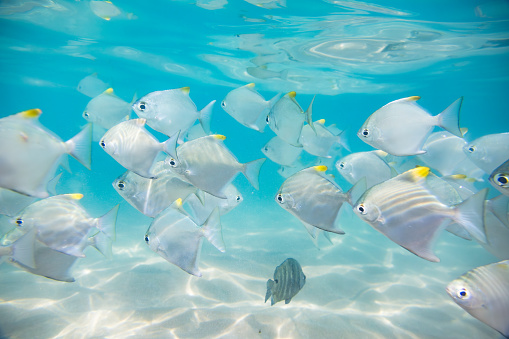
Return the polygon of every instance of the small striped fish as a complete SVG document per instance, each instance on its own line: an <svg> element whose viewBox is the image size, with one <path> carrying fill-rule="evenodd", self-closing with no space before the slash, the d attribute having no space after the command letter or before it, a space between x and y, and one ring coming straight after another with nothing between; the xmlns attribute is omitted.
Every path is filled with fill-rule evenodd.
<svg viewBox="0 0 509 339"><path fill-rule="evenodd" d="M267 290L265 298L265 303L271 296L271 306L280 301L285 300L285 304L288 304L295 295L301 290L305 283L306 278L299 263L294 258L288 258L280 265L276 267L274 274L274 280L270 279L267 282Z"/></svg>
<svg viewBox="0 0 509 339"><path fill-rule="evenodd" d="M476 268L466 273L447 285L446 291L455 302L472 316L490 326L504 335L509 338L509 260L499 262L487 265Z"/></svg>
<svg viewBox="0 0 509 339"><path fill-rule="evenodd" d="M364 194L354 206L354 212L364 221L399 245L420 257L433 262L438 262L439 258L433 253L432 246L437 236L446 225L443 221L452 220L462 225L472 236L481 241L486 242L483 219L484 211L484 201L487 193L487 189L482 190L468 199L457 205L449 206L442 203L426 187L426 178L431 170L426 167L417 167L373 187L368 190Z"/></svg>

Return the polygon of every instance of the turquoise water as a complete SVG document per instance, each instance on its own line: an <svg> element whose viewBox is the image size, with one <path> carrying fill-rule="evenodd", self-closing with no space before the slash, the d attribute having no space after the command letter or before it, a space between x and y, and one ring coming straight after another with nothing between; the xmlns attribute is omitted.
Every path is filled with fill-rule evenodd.
<svg viewBox="0 0 509 339"><path fill-rule="evenodd" d="M421 96L420 104L435 115L463 95L460 124L468 129L467 141L487 134L509 132L507 91L509 83L509 4L505 1L379 1L371 3L350 1L311 1L261 2L258 7L246 1L115 1L120 14L107 21L92 12L89 1L1 1L0 5L0 91L4 100L0 117L37 107L43 111L40 122L67 141L86 123L81 114L90 99L75 89L81 79L95 72L112 87L117 95L127 101L153 91L190 86L190 95L200 110L212 100L217 100L212 117L212 132L227 135L226 146L244 163L264 156L259 149L275 134L267 127L263 135L239 124L221 109L220 102L231 89L253 82L266 100L281 92L296 91L299 103L306 109L314 94L313 117L346 129L352 152L372 150L354 135L369 115L390 101L413 95ZM258 192L240 175L233 181L245 199L240 206L221 218L226 250L223 254L204 241L199 265L204 277L192 277L152 252L142 239L151 221L125 202L110 185L125 170L94 142L91 171L70 158L71 172L64 172L57 186L57 193L84 193L81 202L92 216L99 216L121 203L112 260L106 260L95 249L87 249L86 258L79 259L73 269L74 283L63 283L30 274L7 263L0 264L0 337L13 338L91 337L200 338L499 338L499 333L467 314L448 297L444 289L448 282L472 268L499 260L473 241L466 241L443 232L434 247L441 263L430 263L404 250L355 217L347 215L342 223L346 234L332 236L333 245L320 238L318 249L298 220L276 205L273 199L284 178L277 173L279 166L268 160L262 168ZM290 256L299 261L308 279L305 286L288 306L263 304L267 279L272 278L274 268ZM340 185L347 190L350 185L330 166ZM0 228L2 234L10 229L5 217Z"/></svg>

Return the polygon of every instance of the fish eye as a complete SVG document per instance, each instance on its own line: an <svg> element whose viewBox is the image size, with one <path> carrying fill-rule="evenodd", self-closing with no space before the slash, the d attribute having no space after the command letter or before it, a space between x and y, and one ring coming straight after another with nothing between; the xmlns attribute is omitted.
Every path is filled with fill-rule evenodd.
<svg viewBox="0 0 509 339"><path fill-rule="evenodd" d="M344 161L343 163L342 161L338 166L339 168L344 169L345 165Z"/></svg>
<svg viewBox="0 0 509 339"><path fill-rule="evenodd" d="M175 159L174 158L170 158L168 162L171 167L176 167L177 164Z"/></svg>
<svg viewBox="0 0 509 339"><path fill-rule="evenodd" d="M149 239L148 235L144 235L146 236L144 238L145 242L149 243Z"/></svg>
<svg viewBox="0 0 509 339"><path fill-rule="evenodd" d="M279 203L283 203L284 201L282 194L278 194L276 198Z"/></svg>
<svg viewBox="0 0 509 339"><path fill-rule="evenodd" d="M125 183L124 181L120 181L117 183L117 187L121 190L123 190L125 187Z"/></svg>
<svg viewBox="0 0 509 339"><path fill-rule="evenodd" d="M363 214L363 215L367 213L366 209L364 205L365 204L359 204L357 207L357 211L362 214Z"/></svg>
<svg viewBox="0 0 509 339"><path fill-rule="evenodd" d="M18 226L22 226L23 222L23 220L20 216L20 218L17 218L15 222L17 225Z"/></svg>
<svg viewBox="0 0 509 339"><path fill-rule="evenodd" d="M507 186L509 182L509 176L505 174L497 174L495 177L495 181L498 185L503 187L507 187Z"/></svg>
<svg viewBox="0 0 509 339"><path fill-rule="evenodd" d="M463 288L459 290L457 294L458 298L463 299L469 297L469 295L466 289L464 288Z"/></svg>
<svg viewBox="0 0 509 339"><path fill-rule="evenodd" d="M274 282L277 283L278 283L278 279L274 279Z"/></svg>
<svg viewBox="0 0 509 339"><path fill-rule="evenodd" d="M476 147L474 146L470 146L469 148L468 146L468 150L470 153L474 153L472 152L476 151Z"/></svg>
<svg viewBox="0 0 509 339"><path fill-rule="evenodd" d="M268 145L267 147L266 145L264 148L265 151L268 151L269 149Z"/></svg>
<svg viewBox="0 0 509 339"><path fill-rule="evenodd" d="M222 108L226 107L226 105L225 101L222 101L221 103L221 107L224 107Z"/></svg>
<svg viewBox="0 0 509 339"><path fill-rule="evenodd" d="M101 140L100 142L100 146L104 148L105 148L106 145L104 141L105 140Z"/></svg>
<svg viewBox="0 0 509 339"><path fill-rule="evenodd" d="M138 104L138 108L140 111L144 111L146 108L146 103L142 101L143 102L139 102Z"/></svg>
<svg viewBox="0 0 509 339"><path fill-rule="evenodd" d="M267 114L265 121L266 119L266 123L269 124L269 117Z"/></svg>
<svg viewBox="0 0 509 339"><path fill-rule="evenodd" d="M238 203L241 199L241 196L237 195L239 196L236 196L236 200Z"/></svg>
<svg viewBox="0 0 509 339"><path fill-rule="evenodd" d="M86 111L84 112L83 113L84 118L85 117L89 117L89 113Z"/></svg>
<svg viewBox="0 0 509 339"><path fill-rule="evenodd" d="M367 137L368 137L370 133L368 129L363 129L362 132L362 136Z"/></svg>

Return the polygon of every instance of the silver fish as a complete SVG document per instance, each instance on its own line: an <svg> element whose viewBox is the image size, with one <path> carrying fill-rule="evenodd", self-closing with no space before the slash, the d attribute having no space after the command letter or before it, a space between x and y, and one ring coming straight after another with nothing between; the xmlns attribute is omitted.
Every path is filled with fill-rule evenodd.
<svg viewBox="0 0 509 339"><path fill-rule="evenodd" d="M487 243L480 243L485 249L500 260L509 260L509 241L509 228L508 213L507 213L509 201L509 197L500 194L499 196L487 201L484 219L485 223ZM502 215L496 211L496 205L499 203L506 206L501 206L503 211ZM505 222L501 218L505 218ZM502 199L502 201L496 201Z"/></svg>
<svg viewBox="0 0 509 339"><path fill-rule="evenodd" d="M108 130L99 143L101 147L121 165L141 176L148 178L155 178L153 170L157 157L161 151L166 153L174 156L177 140L177 136L170 138L165 142L161 143L150 133L146 130L145 126L146 120L140 118L119 123L112 128Z"/></svg>
<svg viewBox="0 0 509 339"><path fill-rule="evenodd" d="M98 77L97 73L89 75L82 79L77 86L77 90L81 93L91 98L95 97L99 95L103 92L108 89L109 85L100 79Z"/></svg>
<svg viewBox="0 0 509 339"><path fill-rule="evenodd" d="M477 167L471 162L468 159L463 151L463 147L468 143L464 139L454 135L446 131L441 131L430 134L423 146L424 153L419 155L418 158L424 162L428 166L438 171L443 175L448 175L460 173L456 169L460 163L467 161L475 168ZM469 173L461 172L463 174L467 174Z"/></svg>
<svg viewBox="0 0 509 339"><path fill-rule="evenodd" d="M283 140L293 146L302 147L302 145L299 140L305 120L314 130L312 119L312 106L314 99L314 97L305 113L295 99L296 93L294 92L289 92L278 100L274 105L267 116L266 121L271 129L273 131Z"/></svg>
<svg viewBox="0 0 509 339"><path fill-rule="evenodd" d="M501 165L495 169L493 171L490 175L489 180L493 187L500 191L503 195L509 196L509 159Z"/></svg>
<svg viewBox="0 0 509 339"><path fill-rule="evenodd" d="M73 138L65 142L37 122L42 110L32 109L0 119L0 186L20 193L40 198L48 197L47 186L49 181L53 177L62 155L70 154L90 170L92 126L88 125Z"/></svg>
<svg viewBox="0 0 509 339"><path fill-rule="evenodd" d="M0 258L4 257L8 257L11 262L15 262L20 263L27 267L33 268L36 267L34 251L34 245L36 233L34 229L21 236L13 242L8 245L4 246L0 246Z"/></svg>
<svg viewBox="0 0 509 339"><path fill-rule="evenodd" d="M355 201L355 196L360 196L360 191L364 191L362 185L354 186L345 194L340 187L323 174L328 168L322 165L307 168L302 170L291 176L283 182L275 197L275 201L283 208L298 218L313 236L313 227L319 228L326 231L344 235L344 231L339 228L338 223L338 214L344 202L351 204Z"/></svg>
<svg viewBox="0 0 509 339"><path fill-rule="evenodd" d="M116 17L122 13L119 8L114 5L111 1L91 0L89 4L91 11L97 16L107 21L111 20L112 17Z"/></svg>
<svg viewBox="0 0 509 339"><path fill-rule="evenodd" d="M115 237L115 226L118 209L118 205L103 216L99 218L92 218L86 211L77 201L84 196L81 194L63 194L37 201L27 207L19 214L15 218L16 229L21 229L24 234L35 228L37 235L37 240L54 250L73 256L80 257L84 257L84 249L89 245L94 246L107 257L111 251L111 244ZM90 233L94 231L98 231L91 240L89 239Z"/></svg>
<svg viewBox="0 0 509 339"><path fill-rule="evenodd" d="M241 124L247 127L263 133L266 124L265 119L268 111L280 97L277 95L269 101L267 101L254 89L255 85L253 82L244 86L235 89L229 92L221 103L221 107L231 116Z"/></svg>
<svg viewBox="0 0 509 339"><path fill-rule="evenodd" d="M147 231L144 239L150 249L162 257L169 262L179 267L188 273L200 277L202 275L198 267L198 259L203 236L221 252L226 251L222 237L219 213L217 207L212 213L204 224L200 228L182 209L182 199L179 198L169 207L158 215L152 222Z"/></svg>
<svg viewBox="0 0 509 339"><path fill-rule="evenodd" d="M302 289L306 282L306 278L298 261L292 258L288 258L283 263L276 267L274 274L274 280L270 279L267 282L267 290L265 298L265 302L271 297L271 306L280 301L285 300L285 304L288 304L297 293Z"/></svg>
<svg viewBox="0 0 509 339"><path fill-rule="evenodd" d="M446 290L452 300L471 315L499 332L506 337L509 337L509 259L495 263L478 267L469 271L447 285Z"/></svg>
<svg viewBox="0 0 509 339"><path fill-rule="evenodd" d="M309 125L304 125L301 134L299 141L303 146L304 150L310 154L322 157L331 158L331 153L334 147L339 147L344 145L344 141L342 135L343 131L333 131L339 134L335 134L327 127L325 127L325 119L320 119L313 123L313 128Z"/></svg>
<svg viewBox="0 0 509 339"><path fill-rule="evenodd" d="M385 181L389 179L397 174L394 169L385 162L378 154L381 151L371 151L369 152L358 152L347 155L336 162L335 166L338 171L349 183L354 184L364 177L366 178L366 184L368 188Z"/></svg>
<svg viewBox="0 0 509 339"><path fill-rule="evenodd" d="M242 172L251 184L257 189L259 188L258 179L260 169L266 159L264 158L255 160L245 164L241 164L222 142L227 137L220 135L211 135L189 141L179 146L176 151L177 157L166 158L167 163L173 168L172 170L182 176L189 182L198 188L215 196L221 198L227 198L224 190L240 171Z"/></svg>
<svg viewBox="0 0 509 339"><path fill-rule="evenodd" d="M296 161L302 152L303 148L293 146L282 140L276 136L271 139L265 145L261 150L270 160L281 165L288 166L292 166Z"/></svg>
<svg viewBox="0 0 509 339"><path fill-rule="evenodd" d="M129 120L130 116L132 103L129 103L123 100L114 94L112 88L108 88L103 92L89 101L82 115L85 120L94 124L94 127L99 126L107 130L124 120Z"/></svg>
<svg viewBox="0 0 509 339"><path fill-rule="evenodd" d="M483 219L484 211L484 202L487 192L486 188L456 206L449 206L439 201L426 187L426 178L431 170L426 167L417 167L379 184L374 186L367 190L354 206L354 212L364 221L399 245L424 259L437 263L440 259L433 253L432 246L436 238L445 225L444 221L452 220L464 226L470 234L480 241L486 242Z"/></svg>
<svg viewBox="0 0 509 339"><path fill-rule="evenodd" d="M151 92L138 100L132 106L135 113L141 118L145 118L149 127L170 137L180 132L182 134L190 128L198 118L205 132L210 134L210 122L214 100L199 112L196 106L189 96L189 87L182 88Z"/></svg>
<svg viewBox="0 0 509 339"><path fill-rule="evenodd" d="M509 159L509 133L499 133L497 134L492 134L483 136L474 140L467 145L464 146L464 151L471 161L473 162L486 173L488 174L492 173L495 169Z"/></svg>
<svg viewBox="0 0 509 339"><path fill-rule="evenodd" d="M463 137L459 127L459 113L463 98L459 98L441 113L436 116L432 116L415 102L421 97L415 96L406 98L396 100L387 104L372 114L364 123L357 133L358 137L366 143L376 148L397 156L404 156L420 154L425 152L422 147L428 135L434 126L438 126L446 130L459 137Z"/></svg>
<svg viewBox="0 0 509 339"><path fill-rule="evenodd" d="M149 217L155 217L179 198L185 199L191 194L199 194L197 188L185 181L169 170L164 161L158 161L154 167L154 173L157 178L151 179L140 176L133 172L127 171L116 179L113 183L114 189L130 204L143 214Z"/></svg>

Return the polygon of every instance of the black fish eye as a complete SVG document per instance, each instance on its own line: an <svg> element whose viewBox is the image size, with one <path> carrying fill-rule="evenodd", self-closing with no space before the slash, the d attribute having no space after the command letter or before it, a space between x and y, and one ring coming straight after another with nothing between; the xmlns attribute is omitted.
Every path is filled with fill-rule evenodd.
<svg viewBox="0 0 509 339"><path fill-rule="evenodd" d="M267 114L265 121L266 120L267 125L269 122L269 117Z"/></svg>
<svg viewBox="0 0 509 339"><path fill-rule="evenodd" d="M264 149L266 151L270 150L269 149L268 146L265 146Z"/></svg>
<svg viewBox="0 0 509 339"><path fill-rule="evenodd" d="M236 201L240 201L241 199L240 195L239 197L238 195L236 198Z"/></svg>
<svg viewBox="0 0 509 339"><path fill-rule="evenodd" d="M363 129L362 134L364 137L370 136L369 135L369 130L367 129Z"/></svg>
<svg viewBox="0 0 509 339"><path fill-rule="evenodd" d="M105 140L101 140L100 142L100 146L104 148L105 148L106 145L104 141Z"/></svg>
<svg viewBox="0 0 509 339"><path fill-rule="evenodd" d="M474 146L470 146L468 149L469 152L472 153L476 150L476 147Z"/></svg>
<svg viewBox="0 0 509 339"><path fill-rule="evenodd" d="M175 160L174 158L170 158L170 160L168 162L170 166L175 167L177 166L175 165L177 165Z"/></svg>
<svg viewBox="0 0 509 339"><path fill-rule="evenodd" d="M343 169L345 166L344 162L342 162L339 164L339 168Z"/></svg>
<svg viewBox="0 0 509 339"><path fill-rule="evenodd" d="M467 297L468 294L466 290L464 288L462 289L458 292L458 297L462 299L466 297Z"/></svg>
<svg viewBox="0 0 509 339"><path fill-rule="evenodd" d="M227 106L226 105L225 101L223 101L222 100L221 105L223 108Z"/></svg>
<svg viewBox="0 0 509 339"><path fill-rule="evenodd" d="M89 113L85 111L83 114L84 117L88 117L89 115Z"/></svg>
<svg viewBox="0 0 509 339"><path fill-rule="evenodd" d="M117 183L117 187L121 190L123 190L125 187L125 183L124 181L120 181Z"/></svg>
<svg viewBox="0 0 509 339"><path fill-rule="evenodd" d="M362 214L366 214L367 213L364 205L362 204L361 204L357 206L357 210Z"/></svg>
<svg viewBox="0 0 509 339"><path fill-rule="evenodd" d="M144 238L145 242L149 243L149 239L148 235L144 235L146 236Z"/></svg>
<svg viewBox="0 0 509 339"><path fill-rule="evenodd" d="M274 279L274 282L277 283L278 283L278 279Z"/></svg>
<svg viewBox="0 0 509 339"><path fill-rule="evenodd" d="M18 226L21 226L23 223L23 219L21 218L17 218L15 222Z"/></svg>
<svg viewBox="0 0 509 339"><path fill-rule="evenodd" d="M139 102L138 104L138 108L140 111L144 111L146 108L146 103L144 102Z"/></svg>
<svg viewBox="0 0 509 339"><path fill-rule="evenodd" d="M283 199L284 200L282 196L282 194L278 194L277 197L278 202L283 203Z"/></svg>
<svg viewBox="0 0 509 339"><path fill-rule="evenodd" d="M495 178L496 182L499 186L504 186L504 187L509 183L509 179L507 175L503 174L497 174Z"/></svg>

